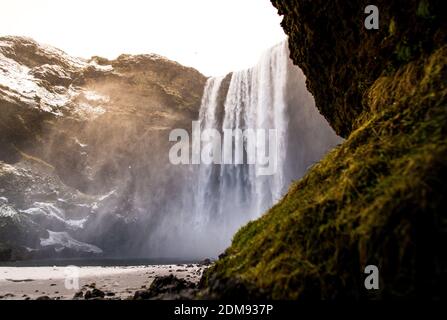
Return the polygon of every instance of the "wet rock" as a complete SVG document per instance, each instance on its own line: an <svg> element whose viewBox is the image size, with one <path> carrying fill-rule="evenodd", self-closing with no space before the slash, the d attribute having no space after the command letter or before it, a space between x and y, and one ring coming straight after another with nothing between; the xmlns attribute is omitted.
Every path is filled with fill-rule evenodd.
<svg viewBox="0 0 447 320"><path fill-rule="evenodd" d="M186 289L182 290L177 293L169 293L161 294L155 297L154 300L191 300L196 299L198 291L199 290L193 289Z"/></svg>
<svg viewBox="0 0 447 320"><path fill-rule="evenodd" d="M84 293L81 291L79 291L75 293L73 297L73 299L82 299L84 297Z"/></svg>
<svg viewBox="0 0 447 320"><path fill-rule="evenodd" d="M101 290L94 288L96 289L93 289L92 293L93 297L96 297L94 298L98 297L103 298L105 296L105 292L104 292Z"/></svg>
<svg viewBox="0 0 447 320"><path fill-rule="evenodd" d="M92 299L103 298L105 297L105 292L101 291L100 289L94 288L93 290L89 290L85 293L84 298L88 300L88 299Z"/></svg>
<svg viewBox="0 0 447 320"><path fill-rule="evenodd" d="M219 259L223 259L224 258L228 255L227 252L223 252L225 253L221 253L218 257Z"/></svg>
<svg viewBox="0 0 447 320"><path fill-rule="evenodd" d="M133 300L146 300L151 298L152 296L148 290L137 290L134 295Z"/></svg>
<svg viewBox="0 0 447 320"><path fill-rule="evenodd" d="M90 290L87 290L84 296L84 297L86 300L91 299L93 298L92 293Z"/></svg>
<svg viewBox="0 0 447 320"><path fill-rule="evenodd" d="M134 300L163 299L161 300L170 299L189 299L186 297L192 297L194 293L196 288L195 284L186 280L178 278L172 275L161 277L155 278L148 290L140 290L136 292L135 291Z"/></svg>
<svg viewBox="0 0 447 320"><path fill-rule="evenodd" d="M53 300L48 296L41 296L37 298L35 299L37 300Z"/></svg>
<svg viewBox="0 0 447 320"><path fill-rule="evenodd" d="M200 263L201 265L208 266L212 264L212 261L209 259L205 259L201 262Z"/></svg>
<svg viewBox="0 0 447 320"><path fill-rule="evenodd" d="M212 275L210 279L206 282L204 278L202 278L199 284L199 288L206 288L200 292L200 294L202 299L212 300L219 299L233 299L239 301L256 300L260 300L271 299L271 297L263 291L249 283L245 282L241 279L237 278L219 278L218 276Z"/></svg>

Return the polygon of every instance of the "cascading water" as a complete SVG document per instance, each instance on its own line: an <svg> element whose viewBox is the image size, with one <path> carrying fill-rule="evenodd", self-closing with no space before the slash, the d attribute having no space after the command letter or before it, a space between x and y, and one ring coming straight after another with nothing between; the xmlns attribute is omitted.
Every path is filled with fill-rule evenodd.
<svg viewBox="0 0 447 320"><path fill-rule="evenodd" d="M256 176L256 164L201 164L196 173L196 188L194 198L194 206L182 232L185 237L192 245L189 249L192 256L215 256L223 251L229 244L232 236L242 225L250 220L258 217L282 197L292 181L301 177L309 166L320 159L326 152L341 141L315 107L313 98L306 88L304 75L298 67L294 66L289 58L288 43L284 42L268 50L254 68L233 73L227 77L211 78L207 82L202 101L199 120L201 130L213 128L222 133L226 129L276 129L277 145L277 171L272 175ZM225 139L234 139L223 135L223 144L230 142Z"/></svg>
<svg viewBox="0 0 447 320"><path fill-rule="evenodd" d="M76 255L80 252L101 253L109 257L127 257L193 259L215 257L225 249L238 228L261 215L281 198L292 181L303 176L308 167L321 158L328 150L341 141L318 112L306 87L303 72L291 63L286 41L268 50L255 67L208 80L203 95L198 119L194 119L192 132L188 132L192 114L191 109L202 89L204 78L195 71L154 57L128 57L116 65L136 65L112 80L78 88L68 114L41 126L42 135L35 144L20 143L25 150L7 148L4 158L19 162L13 166L0 163L7 186L1 190L1 205L13 209L30 221L30 234L25 245L30 248L44 248L54 246L54 256ZM180 131L185 135L187 158L196 156L195 140L197 130L203 155L223 147L225 161L225 147L230 146L232 162L209 164L205 161L199 165L194 161L172 161L172 133ZM226 132L244 132L248 130L268 132L268 139L256 137L256 148L259 141L268 140L267 158L274 163L272 173L259 175L264 167L258 160L259 150L255 150L257 162L250 163L250 136L226 136ZM86 109L104 109L102 115L78 121L71 112L83 114ZM202 133L213 128L221 138L214 140L204 141ZM42 84L25 72L22 77L39 91ZM233 140L243 141L244 150L233 144ZM29 168L34 175L22 175L22 168ZM276 133L274 143L270 138L270 129ZM19 180L19 185L9 178L10 173ZM37 188L15 188L37 184ZM172 86L163 84L172 77ZM243 164L235 163L241 155ZM135 78L135 82L129 83L128 77ZM193 147L190 151L190 135ZM191 81L191 87L184 81Z"/></svg>

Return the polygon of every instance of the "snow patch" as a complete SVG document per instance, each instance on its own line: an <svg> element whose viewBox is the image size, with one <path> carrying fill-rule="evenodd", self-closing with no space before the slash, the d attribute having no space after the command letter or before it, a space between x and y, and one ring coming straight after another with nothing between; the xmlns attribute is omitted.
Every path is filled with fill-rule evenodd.
<svg viewBox="0 0 447 320"><path fill-rule="evenodd" d="M63 223L72 229L76 229L83 228L85 223L87 220L86 218L78 220L66 219L64 212L55 206L54 204L42 202L34 202L33 207L25 210L21 210L21 212L30 215L42 215L47 217L51 219L52 218L57 220Z"/></svg>
<svg viewBox="0 0 447 320"><path fill-rule="evenodd" d="M43 87L38 85L38 81L34 76L30 74L30 70L28 67L21 65L15 61L6 57L0 52L0 87L10 89L6 91L1 89L0 93L5 94L4 98L12 102L19 101L24 101L35 108L57 115L63 115L59 109L66 105L70 101L71 95L68 91L61 94L50 92Z"/></svg>
<svg viewBox="0 0 447 320"><path fill-rule="evenodd" d="M87 218L83 218L85 219L75 220L66 220L65 223L71 227L74 228L82 229L84 226L87 220Z"/></svg>
<svg viewBox="0 0 447 320"><path fill-rule="evenodd" d="M74 113L84 118L86 118L98 116L105 113L106 111L105 109L99 106L94 106L87 103L79 103L73 113Z"/></svg>
<svg viewBox="0 0 447 320"><path fill-rule="evenodd" d="M88 64L85 60L78 58L73 57L67 54L63 51L52 46L46 44L38 43L33 40L32 41L44 51L46 55L51 56L58 56L62 58L69 65L74 68L83 68L87 66Z"/></svg>
<svg viewBox="0 0 447 320"><path fill-rule="evenodd" d="M15 210L10 206L5 204L1 204L1 201L0 204L0 217L9 218L11 218L17 215L17 211Z"/></svg>
<svg viewBox="0 0 447 320"><path fill-rule="evenodd" d="M95 61L91 61L90 64L91 65L96 69L103 72L110 72L114 70L112 65L100 65Z"/></svg>
<svg viewBox="0 0 447 320"><path fill-rule="evenodd" d="M97 200L102 201L110 197L114 194L115 194L116 190L115 188L114 190L113 190L106 194L98 198L100 199Z"/></svg>
<svg viewBox="0 0 447 320"><path fill-rule="evenodd" d="M87 90L83 92L83 93L86 99L92 102L101 103L108 103L110 99L109 98L109 97L96 93L98 92L92 91Z"/></svg>
<svg viewBox="0 0 447 320"><path fill-rule="evenodd" d="M5 174L11 174L20 177L32 178L32 175L30 175L28 170L26 169L21 168L17 168L11 165L5 163L1 163L0 161L0 166L1 170L0 172L2 175Z"/></svg>
<svg viewBox="0 0 447 320"><path fill-rule="evenodd" d="M75 143L81 147L81 148L85 148L89 145L81 143L78 138L74 138Z"/></svg>
<svg viewBox="0 0 447 320"><path fill-rule="evenodd" d="M66 232L55 232L48 230L49 235L48 239L41 238L40 241L41 246L55 246L57 250L61 250L67 248L78 251L99 254L103 252L103 250L96 246L86 243L77 240L73 238Z"/></svg>

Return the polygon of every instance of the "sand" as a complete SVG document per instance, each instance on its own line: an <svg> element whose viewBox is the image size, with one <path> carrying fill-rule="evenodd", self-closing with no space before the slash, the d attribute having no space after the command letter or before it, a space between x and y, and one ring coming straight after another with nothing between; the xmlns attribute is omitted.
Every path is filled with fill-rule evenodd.
<svg viewBox="0 0 447 320"><path fill-rule="evenodd" d="M195 265L159 265L137 266L98 267L88 266L75 269L66 269L66 267L0 267L0 299L26 300L33 299L43 296L48 296L54 299L63 300L72 299L75 293L81 290L85 291L89 289L88 285L95 284L96 288L110 294L109 299L125 299L129 297L133 297L135 291L140 290L145 286L148 288L155 277L173 274L179 278L185 279L196 283L200 280L204 267L201 265L193 264ZM69 279L67 275L79 274L78 281L80 287L76 288L70 287L77 282Z"/></svg>

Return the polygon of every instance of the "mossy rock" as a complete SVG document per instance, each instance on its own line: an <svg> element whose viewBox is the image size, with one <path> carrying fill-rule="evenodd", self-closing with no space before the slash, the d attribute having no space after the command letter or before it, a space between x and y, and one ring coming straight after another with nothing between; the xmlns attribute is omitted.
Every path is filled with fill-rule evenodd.
<svg viewBox="0 0 447 320"><path fill-rule="evenodd" d="M331 299L348 297L355 298L373 298L445 295L443 289L446 283L447 257L445 250L447 223L446 175L447 171L447 108L445 80L447 76L447 46L425 59L423 64L412 63L400 69L395 76L379 78L369 92L370 109L377 109L376 113L364 114L363 121L347 140L314 166L303 179L293 184L285 197L261 218L246 225L235 235L232 245L225 254L207 273L209 288L217 281L224 282L235 278L249 287L257 287L266 297L278 299L315 298ZM365 290L363 283L365 267L371 263L380 269L381 289L375 293ZM219 295L219 289L214 294Z"/></svg>
<svg viewBox="0 0 447 320"><path fill-rule="evenodd" d="M356 120L369 106L363 99L368 89L376 79L385 72L392 74L403 65L431 52L446 43L447 33L447 20L442 17L444 0L378 0L373 3L379 10L379 30L368 30L363 26L365 17L364 8L371 3L367 0L352 1L342 0L285 1L281 0L270 0L284 18L281 25L288 36L292 61L301 67L306 75L308 88L315 98L317 107L340 136L347 137L356 127Z"/></svg>

